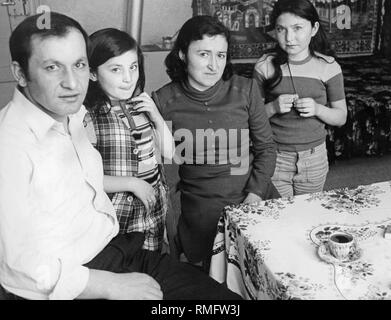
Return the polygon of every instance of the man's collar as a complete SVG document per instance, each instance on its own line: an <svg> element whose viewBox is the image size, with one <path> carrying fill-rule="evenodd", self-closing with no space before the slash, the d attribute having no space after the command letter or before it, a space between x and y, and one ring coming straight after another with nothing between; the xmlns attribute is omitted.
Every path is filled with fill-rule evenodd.
<svg viewBox="0 0 391 320"><path fill-rule="evenodd" d="M20 120L24 120L32 131L35 133L38 139L42 139L47 133L57 122L57 121L41 110L29 100L26 97L22 92L21 88L17 87L14 92L13 101L20 114Z"/></svg>
<svg viewBox="0 0 391 320"><path fill-rule="evenodd" d="M17 87L14 92L14 95L12 100L19 112L21 121L23 119L34 133L38 139L42 139L48 132L48 131L54 127L62 127L63 125L59 122L54 119L27 99L25 95L22 93L21 88ZM85 108L82 106L81 110L79 110L76 114L70 115L70 119L74 119L82 123L83 118L86 112Z"/></svg>

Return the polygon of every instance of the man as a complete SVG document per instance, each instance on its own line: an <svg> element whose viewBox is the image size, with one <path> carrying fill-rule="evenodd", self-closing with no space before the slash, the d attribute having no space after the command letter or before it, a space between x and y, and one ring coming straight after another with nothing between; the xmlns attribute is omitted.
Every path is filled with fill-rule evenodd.
<svg viewBox="0 0 391 320"><path fill-rule="evenodd" d="M110 201L103 190L103 170L100 156L87 139L82 123L85 111L82 105L87 90L89 75L87 48L88 37L80 25L69 17L56 13L50 13L50 29L39 28L38 15L27 18L15 29L10 38L10 48L12 60L12 71L18 85L10 102L0 112L0 283L10 296L28 299L72 299L76 298L99 299L238 299L236 295L193 267L177 263L168 256L142 250L143 236L140 232L117 236L118 224L115 213Z"/></svg>

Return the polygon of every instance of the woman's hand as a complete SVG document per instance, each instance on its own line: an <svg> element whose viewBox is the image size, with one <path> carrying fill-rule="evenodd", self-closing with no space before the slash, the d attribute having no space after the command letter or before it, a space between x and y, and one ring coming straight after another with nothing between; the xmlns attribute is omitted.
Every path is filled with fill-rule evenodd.
<svg viewBox="0 0 391 320"><path fill-rule="evenodd" d="M278 98L273 101L273 104L275 113L282 114L290 112L293 106L294 102L298 99L298 95L296 94L283 94L279 96L278 97Z"/></svg>
<svg viewBox="0 0 391 320"><path fill-rule="evenodd" d="M248 193L247 197L244 199L242 203L244 204L248 204L255 203L262 201L262 198L259 196L255 194L250 192L251 193Z"/></svg>
<svg viewBox="0 0 391 320"><path fill-rule="evenodd" d="M142 179L136 178L132 183L132 187L130 191L138 198L141 200L145 207L147 211L147 214L151 212L156 202L156 197L154 188L148 183Z"/></svg>
<svg viewBox="0 0 391 320"><path fill-rule="evenodd" d="M147 93L143 92L138 96L131 99L131 103L132 102L137 104L133 107L133 111L134 110L147 113L150 119L155 123L160 120L162 118L159 111L156 106L155 102L153 100Z"/></svg>
<svg viewBox="0 0 391 320"><path fill-rule="evenodd" d="M318 116L318 104L311 98L301 98L296 101L295 106L301 117L307 117Z"/></svg>

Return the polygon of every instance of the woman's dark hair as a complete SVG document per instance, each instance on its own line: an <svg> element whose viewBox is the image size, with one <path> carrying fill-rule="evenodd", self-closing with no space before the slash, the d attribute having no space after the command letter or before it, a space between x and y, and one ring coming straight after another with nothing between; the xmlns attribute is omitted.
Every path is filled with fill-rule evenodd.
<svg viewBox="0 0 391 320"><path fill-rule="evenodd" d="M32 52L32 48L31 44L33 37L37 37L42 40L51 37L65 37L73 29L78 30L82 35L85 41L87 48L88 44L88 35L77 21L65 15L55 12L45 12L47 13L33 15L28 17L19 24L12 33L9 41L9 45L12 61L18 62L28 80L29 78L29 71L28 73L29 62ZM40 20L45 15L49 15L50 19L50 23L49 28L41 26Z"/></svg>
<svg viewBox="0 0 391 320"><path fill-rule="evenodd" d="M331 48L324 30L320 22L319 16L315 8L309 0L280 0L275 3L271 16L271 25L274 29L278 18L281 14L288 13L298 16L309 21L310 21L312 28L317 21L319 24L319 28L315 36L312 37L309 46L310 54L321 58L327 62L324 58L316 54L316 52L329 56L335 57L334 52ZM288 62L288 54L278 46L274 51L274 58L272 62L275 71L274 76L265 82L266 90L271 89L278 85L282 78L282 74L281 65L282 65Z"/></svg>
<svg viewBox="0 0 391 320"><path fill-rule="evenodd" d="M227 62L222 76L223 80L228 80L233 75L233 68L230 61L231 57L230 52L230 33L228 29L214 17L202 15L200 16L194 16L184 23L179 32L177 38L171 51L165 59L165 64L167 68L167 73L173 82L184 82L187 78L187 67L185 62L180 59L179 54L180 50L185 56L188 52L188 49L191 42L203 39L204 35L209 36L222 35L226 38L228 45Z"/></svg>
<svg viewBox="0 0 391 320"><path fill-rule="evenodd" d="M88 59L91 72L96 72L99 66L103 64L111 58L119 56L128 51L135 50L137 51L139 70L139 77L133 95L138 91L143 91L145 84L145 75L143 57L142 52L135 39L133 39L127 32L112 28L105 28L107 29L102 29L90 35L89 52ZM109 97L104 93L98 81L92 81L90 80L87 94L84 103L87 109L97 111L101 106L110 101Z"/></svg>

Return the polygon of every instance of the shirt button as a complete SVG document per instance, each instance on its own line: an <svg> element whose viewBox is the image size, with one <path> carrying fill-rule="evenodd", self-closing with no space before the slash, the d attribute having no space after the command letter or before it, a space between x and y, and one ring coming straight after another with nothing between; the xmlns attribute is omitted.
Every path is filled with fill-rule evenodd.
<svg viewBox="0 0 391 320"><path fill-rule="evenodd" d="M128 202L132 202L133 201L133 197L132 196L128 196L127 199Z"/></svg>
<svg viewBox="0 0 391 320"><path fill-rule="evenodd" d="M206 110L209 111L211 110L209 106Z"/></svg>
<svg viewBox="0 0 391 320"><path fill-rule="evenodd" d="M204 102L204 105L207 106L208 106L208 102Z"/></svg>
<svg viewBox="0 0 391 320"><path fill-rule="evenodd" d="M134 154L138 154L139 153L139 149L135 148L133 151Z"/></svg>
<svg viewBox="0 0 391 320"><path fill-rule="evenodd" d="M212 120L208 120L209 124L212 124L214 122Z"/></svg>

